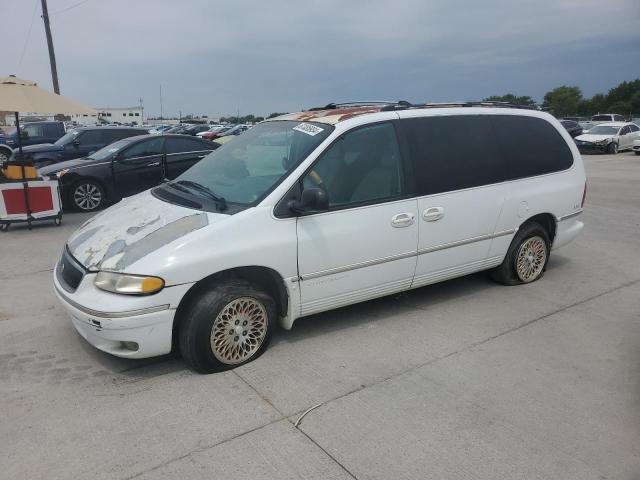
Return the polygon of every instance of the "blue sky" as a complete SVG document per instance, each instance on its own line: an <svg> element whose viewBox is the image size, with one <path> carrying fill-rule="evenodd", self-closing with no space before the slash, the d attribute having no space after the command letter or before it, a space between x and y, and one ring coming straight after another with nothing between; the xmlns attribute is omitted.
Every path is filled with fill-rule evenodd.
<svg viewBox="0 0 640 480"><path fill-rule="evenodd" d="M476 100L494 94L513 93L541 99L547 90L563 84L580 86L586 96L605 91L622 81L640 78L640 0L359 0L255 1L181 0L85 0L48 0L62 93L91 106L129 106L143 98L147 113L159 114L159 88L162 83L164 114L188 113L222 115L240 113L266 114L275 111L291 111L336 101L357 100L382 100L437 101ZM39 0L0 0L0 16L4 23L0 54L0 75L13 74L38 81L43 87L52 88Z"/></svg>

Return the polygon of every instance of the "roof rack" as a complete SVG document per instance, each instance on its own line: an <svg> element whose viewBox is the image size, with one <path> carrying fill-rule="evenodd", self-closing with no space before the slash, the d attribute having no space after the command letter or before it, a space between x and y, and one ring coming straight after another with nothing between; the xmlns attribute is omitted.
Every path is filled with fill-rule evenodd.
<svg viewBox="0 0 640 480"><path fill-rule="evenodd" d="M514 104L508 102L494 101L470 101L414 104L407 101L402 100L400 101L362 101L339 103L330 103L323 107L318 107L310 108L309 111L329 110L361 106L361 107L372 106L382 106L381 111L390 111L411 109L432 108L478 107L493 107L522 109L535 110L537 107Z"/></svg>

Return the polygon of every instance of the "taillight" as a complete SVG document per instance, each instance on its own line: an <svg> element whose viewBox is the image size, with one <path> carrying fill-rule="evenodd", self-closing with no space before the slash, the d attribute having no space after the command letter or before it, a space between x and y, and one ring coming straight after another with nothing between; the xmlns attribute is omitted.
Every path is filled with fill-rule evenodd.
<svg viewBox="0 0 640 480"><path fill-rule="evenodd" d="M581 204L581 208L583 208L585 203L587 191L587 183L585 180L585 183L582 200Z"/></svg>

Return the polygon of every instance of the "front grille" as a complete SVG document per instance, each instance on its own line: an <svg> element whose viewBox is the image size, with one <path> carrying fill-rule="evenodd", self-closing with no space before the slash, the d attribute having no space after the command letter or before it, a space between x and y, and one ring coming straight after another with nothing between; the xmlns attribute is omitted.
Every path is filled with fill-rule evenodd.
<svg viewBox="0 0 640 480"><path fill-rule="evenodd" d="M82 279L85 273L85 269L75 260L66 247L65 248L56 268L56 273L58 280L63 288L67 291L72 293L76 290Z"/></svg>

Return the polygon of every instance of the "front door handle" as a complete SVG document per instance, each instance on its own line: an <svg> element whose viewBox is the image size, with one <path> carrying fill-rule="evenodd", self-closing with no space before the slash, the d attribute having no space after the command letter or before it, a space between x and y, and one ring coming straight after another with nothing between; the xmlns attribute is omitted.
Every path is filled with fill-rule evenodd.
<svg viewBox="0 0 640 480"><path fill-rule="evenodd" d="M409 226L414 223L415 217L413 213L401 213L393 216L391 220L391 225L396 228L400 228Z"/></svg>
<svg viewBox="0 0 640 480"><path fill-rule="evenodd" d="M423 219L426 221L431 222L439 220L444 217L444 207L429 207L423 211Z"/></svg>
<svg viewBox="0 0 640 480"><path fill-rule="evenodd" d="M148 167L157 166L161 165L160 164L160 162L155 162L147 164Z"/></svg>

